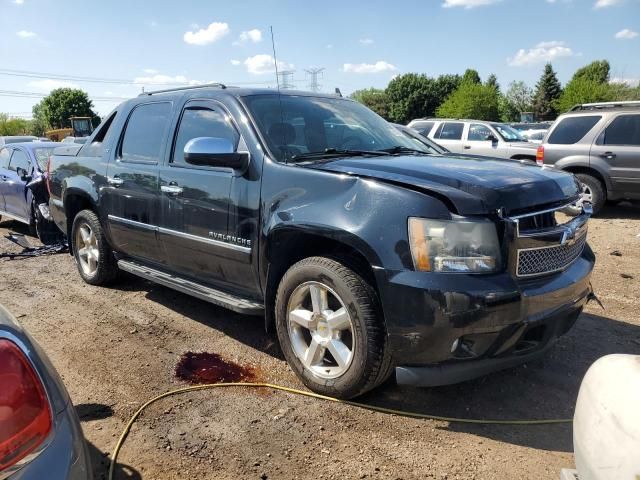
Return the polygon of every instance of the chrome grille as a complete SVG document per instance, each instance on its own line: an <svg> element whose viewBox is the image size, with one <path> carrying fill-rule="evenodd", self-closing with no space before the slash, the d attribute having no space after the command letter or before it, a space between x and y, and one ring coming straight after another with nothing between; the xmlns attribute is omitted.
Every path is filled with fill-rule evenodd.
<svg viewBox="0 0 640 480"><path fill-rule="evenodd" d="M574 241L565 244L545 247L524 249L518 250L517 265L516 275L522 277L538 275L560 271L567 267L577 259L581 254L584 248L587 237L585 228L580 236L576 237Z"/></svg>

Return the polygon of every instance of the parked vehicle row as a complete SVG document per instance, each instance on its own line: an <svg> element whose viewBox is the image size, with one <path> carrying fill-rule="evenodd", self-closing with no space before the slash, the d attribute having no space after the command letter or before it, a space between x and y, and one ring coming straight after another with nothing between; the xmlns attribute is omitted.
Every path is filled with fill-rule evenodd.
<svg viewBox="0 0 640 480"><path fill-rule="evenodd" d="M534 145L530 143L518 132L507 125L502 123L473 120L441 119L418 119L410 122L407 126L423 134L454 153L462 153L509 159L535 161L536 150Z"/></svg>
<svg viewBox="0 0 640 480"><path fill-rule="evenodd" d="M59 232L52 220L50 215L48 202L49 198L44 176L50 156L59 143L51 142L30 141L28 142L10 143L0 149L0 220L4 217L18 221L29 226L33 234L37 235L42 242L48 243L59 236Z"/></svg>
<svg viewBox="0 0 640 480"><path fill-rule="evenodd" d="M584 194L583 198L592 204L594 212L599 212L607 201L617 201L627 199L636 200L640 199L640 102L611 102L579 105L569 112L559 117L550 129L537 151L537 160L540 165L550 166L576 174L583 186Z"/></svg>
<svg viewBox="0 0 640 480"><path fill-rule="evenodd" d="M57 226L66 233L82 279L99 286L114 281L120 269L247 315L264 315L266 329L275 326L283 353L292 369L311 390L347 399L373 389L395 372L398 383L427 386L458 382L537 357L570 329L591 294L590 277L595 258L586 241L589 205L568 220L556 214L579 199L580 187L574 176L533 164L428 152L414 140L357 102L328 95L226 87L219 85L148 93L119 105L83 145L59 147L50 161L50 209ZM510 138L510 129L489 123L489 132ZM457 122L466 136L476 122ZM446 120L433 129L450 131Z"/></svg>

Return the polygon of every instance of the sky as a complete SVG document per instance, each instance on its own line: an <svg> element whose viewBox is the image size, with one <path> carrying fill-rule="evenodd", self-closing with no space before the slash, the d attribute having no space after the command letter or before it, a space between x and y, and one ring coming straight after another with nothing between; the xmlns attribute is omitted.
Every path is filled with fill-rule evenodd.
<svg viewBox="0 0 640 480"><path fill-rule="evenodd" d="M28 119L33 105L55 87L78 87L88 92L98 114L105 115L121 101L142 91L215 81L231 85L276 86L270 30L273 26L279 69L295 71L291 76L295 88L309 89L310 76L305 69L324 68L319 80L321 91L332 92L338 86L344 95L361 88L384 88L395 75L414 72L435 76L447 73L463 73L466 68L476 68L483 79L494 72L504 91L512 80L523 80L533 88L540 76L545 62L550 61L564 84L578 67L598 59L609 59L613 77L635 83L640 79L640 0L352 0L296 1L292 0L120 1L0 0L0 111Z"/></svg>

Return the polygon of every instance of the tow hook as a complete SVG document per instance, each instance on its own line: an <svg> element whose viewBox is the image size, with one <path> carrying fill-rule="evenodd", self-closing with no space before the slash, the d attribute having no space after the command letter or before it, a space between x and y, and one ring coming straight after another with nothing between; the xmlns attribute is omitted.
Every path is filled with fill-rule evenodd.
<svg viewBox="0 0 640 480"><path fill-rule="evenodd" d="M590 301L594 301L605 311L605 307L595 293L594 294L593 288L590 283L590 286L591 290L587 297L587 305Z"/></svg>

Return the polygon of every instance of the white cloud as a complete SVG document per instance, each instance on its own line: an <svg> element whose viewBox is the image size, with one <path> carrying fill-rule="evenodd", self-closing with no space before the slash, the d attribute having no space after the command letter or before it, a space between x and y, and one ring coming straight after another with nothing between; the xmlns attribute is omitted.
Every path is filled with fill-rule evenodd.
<svg viewBox="0 0 640 480"><path fill-rule="evenodd" d="M640 78L631 78L619 77L615 77L611 79L609 83L614 84L627 84L628 86L635 87L640 85Z"/></svg>
<svg viewBox="0 0 640 480"><path fill-rule="evenodd" d="M333 44L327 44L326 47L327 49L331 49L333 48Z"/></svg>
<svg viewBox="0 0 640 480"><path fill-rule="evenodd" d="M68 81L53 79L43 79L41 80L36 80L28 82L28 86L32 87L36 89L48 92L54 89L61 88L79 88L78 85Z"/></svg>
<svg viewBox="0 0 640 480"><path fill-rule="evenodd" d="M518 50L518 51L514 57L508 59L508 64L512 66L526 66L546 62L550 62L558 58L574 56L574 52L563 41L548 41L538 43L536 46L527 50L523 49Z"/></svg>
<svg viewBox="0 0 640 480"><path fill-rule="evenodd" d="M632 39L638 36L638 33L629 29L624 29L616 33L615 36L616 39Z"/></svg>
<svg viewBox="0 0 640 480"><path fill-rule="evenodd" d="M230 31L228 24L220 22L213 22L206 28L200 29L197 31L187 31L184 35L184 41L189 44L198 45L206 45L214 42L227 35Z"/></svg>
<svg viewBox="0 0 640 480"><path fill-rule="evenodd" d="M244 65L247 67L247 71L251 74L259 75L262 74L271 73L275 71L274 66L274 59L271 55L265 54L259 54L248 58L244 61ZM282 61L278 61L278 70L280 71L293 69L293 65Z"/></svg>
<svg viewBox="0 0 640 480"><path fill-rule="evenodd" d="M197 80L190 80L186 77L182 75L172 76L161 74L154 74L154 75L138 77L134 78L134 84L139 85L160 85L164 86L181 85L198 85L204 83L204 82Z"/></svg>
<svg viewBox="0 0 640 480"><path fill-rule="evenodd" d="M442 7L446 8L459 7L464 7L465 9L469 9L481 6L485 6L497 3L502 0L444 0Z"/></svg>
<svg viewBox="0 0 640 480"><path fill-rule="evenodd" d="M13 3L17 5L22 5L24 4L24 0L13 0Z"/></svg>
<svg viewBox="0 0 640 480"><path fill-rule="evenodd" d="M595 9L604 8L617 5L622 3L622 0L597 0L594 6Z"/></svg>
<svg viewBox="0 0 640 480"><path fill-rule="evenodd" d="M385 61L378 61L372 64L363 63L357 64L345 63L343 66L343 71L345 72L363 74L374 73L378 73L388 71L395 71L397 67Z"/></svg>
<svg viewBox="0 0 640 480"><path fill-rule="evenodd" d="M262 32L258 29L253 29L246 31L242 31L239 37L239 42L243 43L250 42L254 43L258 43L262 41Z"/></svg>
<svg viewBox="0 0 640 480"><path fill-rule="evenodd" d="M374 40L370 38L361 38L363 39L359 39L359 43L366 46L371 45L374 43Z"/></svg>
<svg viewBox="0 0 640 480"><path fill-rule="evenodd" d="M232 65L234 66L238 66L242 63L241 62L240 60L232 59L231 62Z"/></svg>
<svg viewBox="0 0 640 480"><path fill-rule="evenodd" d="M146 68L142 70L144 71L143 72L147 74L152 75L156 74L159 72L155 69L150 68Z"/></svg>
<svg viewBox="0 0 640 480"><path fill-rule="evenodd" d="M23 30L16 32L16 35L20 37L21 38L31 38L36 36L36 33L31 31Z"/></svg>

